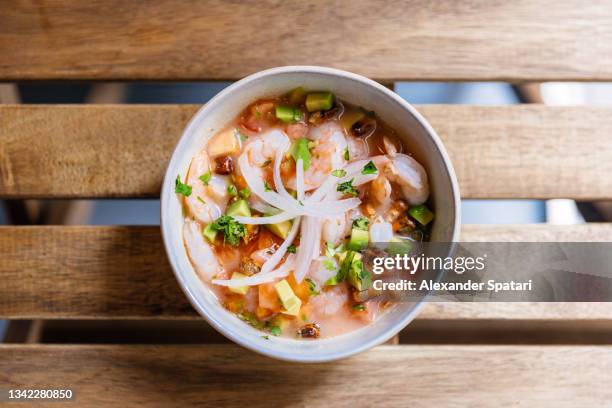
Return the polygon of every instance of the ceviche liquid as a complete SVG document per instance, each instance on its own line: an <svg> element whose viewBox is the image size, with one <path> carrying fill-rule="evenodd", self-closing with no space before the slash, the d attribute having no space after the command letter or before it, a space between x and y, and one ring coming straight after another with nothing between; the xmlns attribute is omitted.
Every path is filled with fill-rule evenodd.
<svg viewBox="0 0 612 408"><path fill-rule="evenodd" d="M434 216L428 207L429 187L425 170L410 154L395 133L371 111L336 99L331 92L307 92L301 87L280 96L255 101L221 131L212 136L202 150L192 160L186 177L177 176L176 192L183 201L185 220L183 233L185 246L193 267L225 307L247 323L263 331L262 335L313 339L338 335L357 329L372 322L393 305L381 299L372 287L372 274L364 266L361 253L370 242L391 242L396 239L427 240Z"/></svg>

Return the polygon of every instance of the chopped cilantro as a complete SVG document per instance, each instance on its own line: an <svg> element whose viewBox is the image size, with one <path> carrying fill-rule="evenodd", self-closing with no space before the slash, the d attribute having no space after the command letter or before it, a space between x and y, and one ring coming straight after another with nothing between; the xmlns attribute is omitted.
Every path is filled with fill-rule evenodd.
<svg viewBox="0 0 612 408"><path fill-rule="evenodd" d="M336 266L334 262L330 259L324 259L322 262L323 266L329 271L332 271L336 269Z"/></svg>
<svg viewBox="0 0 612 408"><path fill-rule="evenodd" d="M319 294L321 293L317 290L317 286L316 284L312 279L308 278L306 278L305 281L307 282L310 294L314 296Z"/></svg>
<svg viewBox="0 0 612 408"><path fill-rule="evenodd" d="M190 196L192 192L192 187L186 184L182 183L180 179L180 175L177 175L176 181L175 184L175 192L176 194L180 194L186 197Z"/></svg>
<svg viewBox="0 0 612 408"><path fill-rule="evenodd" d="M361 304L356 304L352 306L352 309L355 311L366 311L366 309L365 305Z"/></svg>
<svg viewBox="0 0 612 408"><path fill-rule="evenodd" d="M354 218L352 225L353 228L363 230L368 230L369 226L369 222L368 218L364 217L359 217L355 219Z"/></svg>
<svg viewBox="0 0 612 408"><path fill-rule="evenodd" d="M204 185L208 186L210 180L212 175L210 171L208 171L199 177L199 178L203 183Z"/></svg>
<svg viewBox="0 0 612 408"><path fill-rule="evenodd" d="M270 333L275 336L280 336L282 332L281 328L277 326L274 326L270 327Z"/></svg>
<svg viewBox="0 0 612 408"><path fill-rule="evenodd" d="M349 151L347 147L344 152L344 158L347 162L348 161L350 160Z"/></svg>
<svg viewBox="0 0 612 408"><path fill-rule="evenodd" d="M354 179L341 183L339 183L337 187L337 191L347 195L358 196L358 191L352 183L353 183Z"/></svg>
<svg viewBox="0 0 612 408"><path fill-rule="evenodd" d="M325 255L328 257L332 257L336 255L337 254L344 252L344 244L340 244L340 245L334 248L333 243L329 242L325 242Z"/></svg>
<svg viewBox="0 0 612 408"><path fill-rule="evenodd" d="M239 137L242 142L244 142L246 141L248 137L241 132L240 130L236 129L235 132L238 137Z"/></svg>
<svg viewBox="0 0 612 408"><path fill-rule="evenodd" d="M240 190L239 193L240 197L245 198L243 199L248 199L251 193L249 188L248 187L244 187L246 188Z"/></svg>
<svg viewBox="0 0 612 408"><path fill-rule="evenodd" d="M378 170L373 161L369 161L364 167L361 173L364 175L375 174L379 171Z"/></svg>
<svg viewBox="0 0 612 408"><path fill-rule="evenodd" d="M268 192L269 191L273 191L273 190L270 185L269 185L267 181L264 181L264 191Z"/></svg>
<svg viewBox="0 0 612 408"><path fill-rule="evenodd" d="M332 171L332 175L339 178L342 177L343 177L347 174L345 170L341 169L339 169Z"/></svg>
<svg viewBox="0 0 612 408"><path fill-rule="evenodd" d="M292 244L287 247L287 252L290 253L296 253L296 249L295 245Z"/></svg>
<svg viewBox="0 0 612 408"><path fill-rule="evenodd" d="M227 191L230 196L236 196L238 193L236 188L233 184L229 184L227 188Z"/></svg>
<svg viewBox="0 0 612 408"><path fill-rule="evenodd" d="M224 236L224 243L226 242L232 246L236 246L240 243L240 239L246 236L247 231L245 226L237 221L232 217L227 215L223 215L216 220L211 224L211 228L217 231L223 232Z"/></svg>

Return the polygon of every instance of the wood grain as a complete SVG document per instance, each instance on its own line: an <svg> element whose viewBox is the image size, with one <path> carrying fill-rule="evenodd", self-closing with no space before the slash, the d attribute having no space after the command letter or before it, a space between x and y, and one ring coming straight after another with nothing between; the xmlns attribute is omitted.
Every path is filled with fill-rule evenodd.
<svg viewBox="0 0 612 408"><path fill-rule="evenodd" d="M169 318L193 319L198 317L176 282L166 258L158 227L146 227L42 226L38 227L0 227L0 273L3 283L0 287L0 318L43 318L50 319L65 318L146 319ZM583 319L612 321L612 303L530 304L454 303L429 303L418 318L430 320L491 320L570 320ZM483 226L467 225L463 227L462 241L490 240L521 241L612 241L612 224L591 224L578 226Z"/></svg>
<svg viewBox="0 0 612 408"><path fill-rule="evenodd" d="M526 406L543 408L586 407L607 407L611 398L612 347L605 346L382 346L345 360L324 364L293 364L270 359L233 345L179 346L34 346L0 345L0 371L5 388L36 388L42 384L47 388L73 389L79 406L86 407L117 405L128 407L139 406L181 407L195 405L205 405L229 407L328 407L331 403L338 407L373 406L382 407L457 407ZM73 406L73 402L52 402L49 407Z"/></svg>
<svg viewBox="0 0 612 408"><path fill-rule="evenodd" d="M114 105L86 106L54 105L48 106L0 106L0 198L51 197L158 197L166 165L188 119L198 110L195 105ZM608 107L548 107L535 105L501 107L426 105L418 107L441 136L453 162L463 198L554 198L599 199L612 198L612 162L612 142L612 109Z"/></svg>
<svg viewBox="0 0 612 408"><path fill-rule="evenodd" d="M10 0L3 2L3 15L0 27L0 80L64 79L123 80L177 80L236 79L265 68L283 65L322 65L341 68L381 80L612 80L612 1L586 2L580 0L456 1L450 0L426 2L416 0L380 2L353 0L348 4L339 0L315 0L295 3L272 0L249 2L210 0L197 2L169 0L149 2L55 0L48 2Z"/></svg>

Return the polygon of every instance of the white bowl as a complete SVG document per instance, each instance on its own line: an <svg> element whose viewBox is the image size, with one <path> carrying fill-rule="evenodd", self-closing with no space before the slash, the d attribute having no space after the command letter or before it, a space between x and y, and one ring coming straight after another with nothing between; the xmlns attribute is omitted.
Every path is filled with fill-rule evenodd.
<svg viewBox="0 0 612 408"><path fill-rule="evenodd" d="M423 303L414 304L404 303L386 313L373 323L361 329L340 336L310 341L269 336L266 340L261 332L249 326L223 307L204 283L200 281L189 261L183 244L182 233L183 218L180 202L173 190L177 175L185 176L192 158L205 144L208 138L227 124L249 104L262 97L279 95L301 85L307 90L330 90L341 99L374 111L401 136L412 154L426 169L431 185L436 217L431 236L431 241L454 242L458 240L460 221L459 203L460 198L455 174L447 154L439 138L429 124L410 104L385 87L364 77L340 70L311 66L289 66L270 69L249 76L231 85L219 93L197 112L186 128L174 151L166 172L161 193L161 226L165 246L170 263L181 286L195 309L217 330L238 344L265 355L284 360L306 362L322 362L350 356L386 341L403 329L416 315Z"/></svg>

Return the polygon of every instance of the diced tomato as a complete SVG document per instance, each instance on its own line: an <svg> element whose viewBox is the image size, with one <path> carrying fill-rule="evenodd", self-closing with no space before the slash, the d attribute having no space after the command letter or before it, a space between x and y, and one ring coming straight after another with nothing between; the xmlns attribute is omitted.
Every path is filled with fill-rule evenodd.
<svg viewBox="0 0 612 408"><path fill-rule="evenodd" d="M258 286L259 294L259 307L270 310L274 312L279 312L281 308L281 305L275 288L274 283L266 283Z"/></svg>
<svg viewBox="0 0 612 408"><path fill-rule="evenodd" d="M285 129L288 136L292 139L298 139L304 137L305 137L308 132L309 128L307 127L309 126L304 123L291 123L293 124L288 124Z"/></svg>
<svg viewBox="0 0 612 408"><path fill-rule="evenodd" d="M310 291L309 287L308 282L304 280L299 285L297 282L292 273L287 279L287 280L295 294L298 297L303 301L307 301L310 296Z"/></svg>
<svg viewBox="0 0 612 408"><path fill-rule="evenodd" d="M276 121L274 110L275 105L273 101L269 101L263 100L264 101L259 101L249 107L239 121L246 129L257 132L261 131L273 125Z"/></svg>

